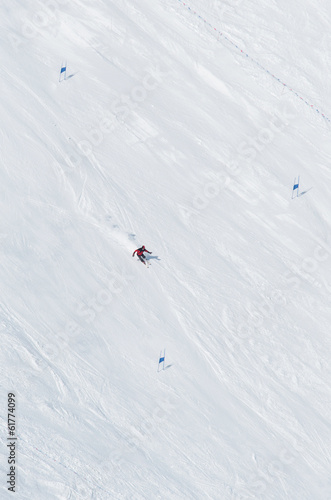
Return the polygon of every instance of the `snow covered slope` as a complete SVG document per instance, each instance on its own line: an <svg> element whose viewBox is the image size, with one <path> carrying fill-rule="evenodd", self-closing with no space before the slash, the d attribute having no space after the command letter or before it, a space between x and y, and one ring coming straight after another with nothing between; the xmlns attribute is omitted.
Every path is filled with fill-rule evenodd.
<svg viewBox="0 0 331 500"><path fill-rule="evenodd" d="M0 101L1 189L0 204L1 285L0 318L1 344L1 498L8 498L7 395L14 392L17 402L16 499L122 499L133 500L249 499L330 500L331 401L330 378L331 209L330 192L331 127L330 58L331 6L325 1L236 2L163 0L57 0L25 2L4 0L0 7L1 96ZM130 256L143 243L151 252L149 269ZM291 200L293 181L300 175L299 196ZM157 371L159 353L166 349L165 370ZM66 80L59 82L61 65L66 65Z"/></svg>

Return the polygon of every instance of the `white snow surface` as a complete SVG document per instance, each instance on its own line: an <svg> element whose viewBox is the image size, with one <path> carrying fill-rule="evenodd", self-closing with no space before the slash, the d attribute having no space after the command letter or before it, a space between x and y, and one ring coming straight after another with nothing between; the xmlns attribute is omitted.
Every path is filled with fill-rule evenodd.
<svg viewBox="0 0 331 500"><path fill-rule="evenodd" d="M85 499L146 500L251 499L329 500L331 496L331 379L330 375L331 275L331 37L331 4L325 0L251 1L181 0L2 0L0 7L1 94L0 101L1 192L0 201L1 293L0 312L1 352L1 498L13 498L7 488L8 458L7 393L15 393L17 403L16 500ZM131 253L143 243L152 252L147 269ZM300 175L299 196L292 197L293 181ZM165 349L165 369L158 372L159 354ZM67 62L66 80L59 82L61 64Z"/></svg>

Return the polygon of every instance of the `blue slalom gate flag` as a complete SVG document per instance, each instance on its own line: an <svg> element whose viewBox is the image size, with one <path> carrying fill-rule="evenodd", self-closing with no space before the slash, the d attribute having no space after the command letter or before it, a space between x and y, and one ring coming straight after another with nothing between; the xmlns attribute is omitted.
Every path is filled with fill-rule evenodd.
<svg viewBox="0 0 331 500"><path fill-rule="evenodd" d="M165 355L165 348L162 354L162 350L160 353L158 367L158 373L160 370L160 366L163 362L163 368L162 368L164 371Z"/></svg>
<svg viewBox="0 0 331 500"><path fill-rule="evenodd" d="M67 63L65 62L66 63L62 63L60 72L59 81L60 82L64 80L66 80L66 69Z"/></svg>
<svg viewBox="0 0 331 500"><path fill-rule="evenodd" d="M296 180L296 177L294 180L292 192L292 200L294 196L293 197L295 190L298 198L299 190L299 182L300 178L298 175L298 180Z"/></svg>

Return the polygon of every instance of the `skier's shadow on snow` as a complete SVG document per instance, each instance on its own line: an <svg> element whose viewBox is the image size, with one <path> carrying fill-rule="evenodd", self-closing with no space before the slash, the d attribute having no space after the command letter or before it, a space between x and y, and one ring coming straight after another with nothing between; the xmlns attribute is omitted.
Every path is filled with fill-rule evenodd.
<svg viewBox="0 0 331 500"><path fill-rule="evenodd" d="M155 259L159 261L162 260L157 256L149 256L145 259L149 261L150 260Z"/></svg>

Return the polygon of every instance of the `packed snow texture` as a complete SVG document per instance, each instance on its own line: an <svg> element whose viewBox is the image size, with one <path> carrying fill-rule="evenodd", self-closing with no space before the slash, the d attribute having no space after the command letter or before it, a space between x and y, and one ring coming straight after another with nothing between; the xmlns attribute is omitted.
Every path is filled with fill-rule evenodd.
<svg viewBox="0 0 331 500"><path fill-rule="evenodd" d="M255 499L327 500L331 498L330 463L331 445L330 308L331 286L331 140L331 5L325 0L257 1L177 0L67 0L35 1L2 0L0 10L1 95L0 100L1 189L0 203L1 287L0 320L1 342L1 498L11 498L7 483L8 464L7 393L16 394L17 450L16 499L235 500ZM150 252L148 269L131 253L143 243ZM158 372L159 354L166 348L164 368ZM299 190L292 190L300 175Z"/></svg>

